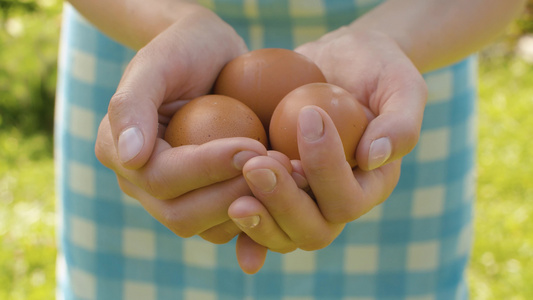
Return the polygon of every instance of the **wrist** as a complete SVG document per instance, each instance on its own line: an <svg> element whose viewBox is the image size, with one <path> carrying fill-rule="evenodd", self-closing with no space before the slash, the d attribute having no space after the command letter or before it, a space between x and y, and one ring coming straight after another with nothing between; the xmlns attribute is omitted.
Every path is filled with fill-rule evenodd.
<svg viewBox="0 0 533 300"><path fill-rule="evenodd" d="M205 14L208 9L196 3L189 1L166 0L150 1L137 0L121 1L94 0L90 1L76 0L69 0L69 3L81 14L96 27L109 37L122 44L133 49L137 50L143 47L147 44L154 38L178 20L188 16Z"/></svg>
<svg viewBox="0 0 533 300"><path fill-rule="evenodd" d="M200 5L191 4L186 11L181 11L180 15L172 21L174 22L154 39L159 39L158 44L162 40L174 40L172 48L176 51L189 58L188 63L192 73L197 66L204 66L204 68L215 68L217 73L230 60L246 52L247 47L244 41L230 25L224 21L214 12ZM206 62L209 62L207 67Z"/></svg>
<svg viewBox="0 0 533 300"><path fill-rule="evenodd" d="M402 50L410 59L420 72L427 72L453 63L479 50L491 42L503 32L508 24L523 10L526 0L511 0L507 1L495 0L474 0L470 1L454 0L447 1L431 0L422 1L418 0L390 0L377 7L352 23L350 27L356 30L374 30L382 32L395 40Z"/></svg>
<svg viewBox="0 0 533 300"><path fill-rule="evenodd" d="M192 24L191 20L200 19L204 19L208 17L217 17L215 16L209 16L212 12L206 8L196 3L187 1L161 1L162 3L155 9L144 13L140 12L142 20L136 20L145 26L145 30L134 32L136 40L136 44L135 49L139 49L143 47L164 31L176 23L180 22L184 23L188 22ZM131 22L135 22L135 20L131 20Z"/></svg>

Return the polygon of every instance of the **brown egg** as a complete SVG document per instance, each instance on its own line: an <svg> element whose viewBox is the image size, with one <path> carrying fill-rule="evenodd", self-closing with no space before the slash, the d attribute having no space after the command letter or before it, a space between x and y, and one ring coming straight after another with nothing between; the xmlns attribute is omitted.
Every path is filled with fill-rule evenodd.
<svg viewBox="0 0 533 300"><path fill-rule="evenodd" d="M297 139L297 121L300 110L305 106L310 105L315 105L320 107L326 111L333 121L342 141L346 158L352 168L356 166L355 153L358 143L368 123L367 118L362 105L356 100L354 96L345 90L337 86L326 83L311 83L298 88L286 95L276 108L272 116L269 133L271 148L285 154L291 159L299 159L300 157L298 150Z"/></svg>
<svg viewBox="0 0 533 300"><path fill-rule="evenodd" d="M305 56L291 50L275 48L266 48L252 51L238 57L231 61L222 69L214 86L213 93L230 96L246 104L258 115L266 130L268 130L271 116L275 108L284 96L294 89L305 84L315 82L326 82L325 77L317 66Z"/></svg>
<svg viewBox="0 0 533 300"><path fill-rule="evenodd" d="M254 114L252 110L241 102L230 97L219 95L206 95L194 99L185 105L174 114L167 127L164 138L171 146L176 147L183 145L197 145L205 143L212 140L230 137L247 137L258 140L267 147L268 143L266 133L258 117Z"/></svg>

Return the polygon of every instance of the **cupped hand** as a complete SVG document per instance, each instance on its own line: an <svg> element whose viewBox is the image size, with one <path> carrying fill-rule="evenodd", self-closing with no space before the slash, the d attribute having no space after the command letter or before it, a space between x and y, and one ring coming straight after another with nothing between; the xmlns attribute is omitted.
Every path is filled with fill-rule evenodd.
<svg viewBox="0 0 533 300"><path fill-rule="evenodd" d="M356 158L359 168L366 170L372 170L406 155L413 149L419 138L424 110L427 98L427 88L423 77L399 46L396 41L381 32L356 30L349 27L343 27L324 36L317 41L300 46L297 51L309 57L321 68L328 82L339 86L350 92L367 108L367 112L370 122L357 148Z"/></svg>
<svg viewBox="0 0 533 300"><path fill-rule="evenodd" d="M172 148L161 137L170 116L187 100L208 93L221 68L230 60L247 51L245 44L232 28L207 9L199 9L181 18L140 50L127 67L115 94L110 101L108 113L102 121L98 132L95 150L97 158L116 173L121 190L135 198L158 220L180 236L186 237L198 234L208 240L218 243L227 242L241 231L227 217L227 210L232 200L251 193L242 176L242 168L246 160L254 156L267 154L265 147L255 140L243 138L224 139L199 146L187 146Z"/></svg>
<svg viewBox="0 0 533 300"><path fill-rule="evenodd" d="M280 159L264 156L253 157L244 165L243 174L254 196L242 196L231 204L228 211L229 216L242 231L237 242L237 257L242 269L248 273L254 273L260 270L264 262L268 250L285 253L300 249L310 251L325 248L341 233L346 223L356 219L387 198L399 177L400 159L372 171L364 171L358 168L352 169L345 158L341 140L331 119L324 110L315 106L305 106L299 114L298 145L300 150L301 160L292 161L292 173L280 163Z"/></svg>
<svg viewBox="0 0 533 300"><path fill-rule="evenodd" d="M293 162L293 174L289 174L276 161L264 156L250 159L242 170L254 196L242 196L229 207L229 215L243 231L238 240L237 255L242 268L249 273L257 272L261 268L268 249L284 253L295 249L314 250L326 247L338 236L346 224L358 218L386 199L396 186L400 175L401 159L415 147L419 136L426 99L427 89L422 76L394 41L379 32L353 32L344 27L313 43L305 44L296 50L309 57L321 68L329 82L342 87L350 92L365 106L369 123L356 151L357 168L352 169L345 160L341 141L329 116L320 108L311 106L305 107L299 112L298 143L301 160ZM313 193L308 193L298 187L294 182L304 177Z"/></svg>
<svg viewBox="0 0 533 300"><path fill-rule="evenodd" d="M187 237L198 235L213 243L226 243L241 231L231 222L226 212L233 200L245 195L252 195L242 175L242 169L246 161L255 156L267 155L267 151L260 142L247 138L231 138L215 140L201 145L184 146L173 148L164 140L157 138L152 154L144 166L135 170L124 168L115 152L106 150L112 145L110 125L107 116L100 125L98 136L100 141L97 145L96 151L102 164L115 171L119 185L124 193L138 200L143 207L156 219L180 237Z"/></svg>
<svg viewBox="0 0 533 300"><path fill-rule="evenodd" d="M131 169L136 169L144 165L150 157L155 144L160 123L166 123L179 105L176 100L189 99L206 94L209 92L219 72L228 61L247 51L246 46L234 30L211 11L200 8L194 12L182 17L156 37L136 54L126 69L117 89L109 104L108 115L115 147L108 151L116 151L122 166Z"/></svg>

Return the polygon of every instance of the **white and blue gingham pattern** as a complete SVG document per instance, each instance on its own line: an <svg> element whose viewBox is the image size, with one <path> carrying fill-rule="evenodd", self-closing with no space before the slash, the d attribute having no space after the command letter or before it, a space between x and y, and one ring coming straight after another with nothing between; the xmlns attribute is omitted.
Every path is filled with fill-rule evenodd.
<svg viewBox="0 0 533 300"><path fill-rule="evenodd" d="M429 87L429 98L419 145L404 160L400 182L390 199L360 219L348 225L342 234L327 248L312 252L298 251L284 255L269 253L265 266L258 274L251 276L241 272L236 261L234 241L224 245L213 245L197 237L181 239L157 222L136 201L120 193L114 173L99 164L94 154L94 144L98 127L125 67L135 53L103 36L67 4L65 8L57 96L56 148L60 254L58 260L58 299L181 299L206 300L215 299L300 300L323 299L364 300L376 299L437 300L468 299L464 270L469 258L472 235L472 211L475 187L474 157L475 151L475 112L476 86L475 59L471 58L446 68L424 75ZM279 47L292 48L346 22L376 5L378 1L366 0L309 1L305 0L238 0L206 0L201 2L218 12L225 19L233 24L251 47Z"/></svg>

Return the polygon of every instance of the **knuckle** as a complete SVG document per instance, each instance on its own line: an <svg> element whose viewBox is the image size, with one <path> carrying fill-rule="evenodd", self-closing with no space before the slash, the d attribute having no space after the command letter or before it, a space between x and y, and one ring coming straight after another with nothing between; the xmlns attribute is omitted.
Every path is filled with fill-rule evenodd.
<svg viewBox="0 0 533 300"><path fill-rule="evenodd" d="M125 111L128 109L130 100L132 96L132 95L129 91L122 89L116 92L111 98L108 108L108 113L111 119L113 117L119 116Z"/></svg>
<svg viewBox="0 0 533 300"><path fill-rule="evenodd" d="M417 83L421 91L424 101L427 102L428 95L429 93L429 89L427 84L423 76L421 75L417 77L416 85Z"/></svg>
<svg viewBox="0 0 533 300"><path fill-rule="evenodd" d="M96 157L101 164L109 168L111 164L109 158L107 154L108 153L108 149L109 148L104 145L103 145L101 140L97 138L94 151Z"/></svg>
<svg viewBox="0 0 533 300"><path fill-rule="evenodd" d="M160 200L166 200L172 198L166 191L164 187L165 185L160 182L153 180L148 179L144 183L144 187L145 191L153 197Z"/></svg>
<svg viewBox="0 0 533 300"><path fill-rule="evenodd" d="M341 209L333 211L323 211L324 218L330 223L335 224L343 224L351 222L355 220L360 217L363 213L361 211L361 207L354 205L346 205Z"/></svg>
<svg viewBox="0 0 533 300"><path fill-rule="evenodd" d="M137 194L131 184L126 181L126 179L122 178L120 177L122 176L117 176L117 182L120 189L123 193L130 197L134 199L137 199Z"/></svg>
<svg viewBox="0 0 533 300"><path fill-rule="evenodd" d="M296 245L292 244L273 249L270 249L271 251L276 252L282 254L286 254L294 251L299 248Z"/></svg>
<svg viewBox="0 0 533 300"><path fill-rule="evenodd" d="M178 236L184 238L188 238L193 236L197 234L196 230L187 221L186 216L177 209L166 209L160 217L159 221L173 232Z"/></svg>
<svg viewBox="0 0 533 300"><path fill-rule="evenodd" d="M223 181L227 179L227 175L220 172L220 165L216 163L209 159L199 159L196 167L198 171L199 176L206 179L210 182L218 182ZM208 153L209 148L200 146L195 149L195 153L192 154L198 157L214 157Z"/></svg>
<svg viewBox="0 0 533 300"><path fill-rule="evenodd" d="M109 124L108 120L106 116L101 122L99 127L94 149L96 158L106 167L111 168L113 164L114 158L114 154L115 146L112 140L111 135L109 129Z"/></svg>
<svg viewBox="0 0 533 300"><path fill-rule="evenodd" d="M316 242L310 242L300 245L299 248L306 251L313 251L322 249L326 247L327 245L325 246L324 247L322 242L318 242L314 241Z"/></svg>
<svg viewBox="0 0 533 300"><path fill-rule="evenodd" d="M235 236L236 234L231 233L223 230L218 230L212 231L210 230L200 234L199 236L205 240L214 244L225 244L232 240Z"/></svg>
<svg viewBox="0 0 533 300"><path fill-rule="evenodd" d="M214 169L213 164L206 163L202 163L199 167L201 174L211 182L216 182L223 181L225 178L222 176Z"/></svg>
<svg viewBox="0 0 533 300"><path fill-rule="evenodd" d="M409 146L407 150L408 152L412 151L418 142L420 138L420 125L422 124L413 124L410 126L408 126L404 135L404 142ZM412 119L411 122L413 122Z"/></svg>
<svg viewBox="0 0 533 300"><path fill-rule="evenodd" d="M144 174L145 180L143 180L143 187L147 193L153 197L161 200L165 200L180 196L171 194L171 183L166 180L156 168L146 168L146 173Z"/></svg>
<svg viewBox="0 0 533 300"><path fill-rule="evenodd" d="M299 248L306 251L313 251L322 249L330 245L333 240L333 237L328 233L330 232L325 232L321 234L316 233L311 237L305 240L303 243L297 244L298 248Z"/></svg>

